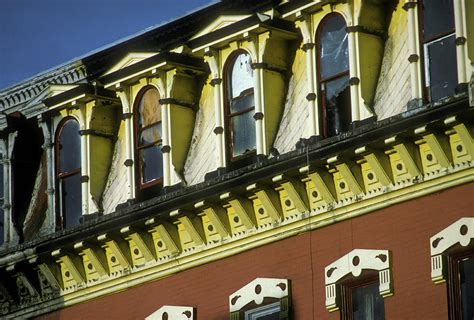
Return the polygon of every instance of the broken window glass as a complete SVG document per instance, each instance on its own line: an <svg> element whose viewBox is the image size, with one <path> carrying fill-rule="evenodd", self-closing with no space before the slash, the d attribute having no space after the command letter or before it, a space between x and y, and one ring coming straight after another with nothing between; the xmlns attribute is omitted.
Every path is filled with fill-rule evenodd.
<svg viewBox="0 0 474 320"><path fill-rule="evenodd" d="M320 90L319 94L322 107L323 119L323 133L325 137L330 137L349 130L349 125L351 121L350 91L349 82L349 69L348 40L345 21L343 17L337 14L333 14L324 19L318 33L319 37L318 39L319 49L318 53Z"/></svg>
<svg viewBox="0 0 474 320"><path fill-rule="evenodd" d="M157 89L153 88L148 88L141 96L138 104L136 118L137 130L137 150L138 166L137 171L139 175L140 186L145 187L149 185L155 184L160 182L163 175L163 157L161 149L162 145L162 129L161 106L159 102L160 97Z"/></svg>
<svg viewBox="0 0 474 320"><path fill-rule="evenodd" d="M253 71L251 64L251 56L246 52L241 52L231 61L232 65L228 69L230 73L227 76L228 104L226 109L229 128L229 134L228 139L230 146L230 157L232 161L235 158L249 153L255 150L256 146L255 121L253 117L255 108L253 84L254 86Z"/></svg>
<svg viewBox="0 0 474 320"><path fill-rule="evenodd" d="M436 101L446 97L454 95L458 83L457 76L455 34L453 0L423 0L423 27L425 78L425 85L427 89L428 100L432 101Z"/></svg>

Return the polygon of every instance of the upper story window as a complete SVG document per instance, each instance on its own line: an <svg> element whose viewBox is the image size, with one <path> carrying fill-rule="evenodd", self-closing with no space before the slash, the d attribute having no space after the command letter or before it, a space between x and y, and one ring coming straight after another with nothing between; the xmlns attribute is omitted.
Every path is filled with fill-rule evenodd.
<svg viewBox="0 0 474 320"><path fill-rule="evenodd" d="M361 282L353 283L350 282L346 284L342 285L342 317L343 319L360 320L379 320L384 319L384 300L379 291L378 276L372 277L369 276Z"/></svg>
<svg viewBox="0 0 474 320"><path fill-rule="evenodd" d="M457 83L456 48L455 39L456 41L454 15L453 0L423 0L422 5L422 33L424 58L425 80L426 94L429 101L436 101L454 94Z"/></svg>
<svg viewBox="0 0 474 320"><path fill-rule="evenodd" d="M160 97L157 89L151 86L143 89L137 97L137 102L135 106L135 130L136 166L137 180L139 189L143 189L154 185L161 184L163 180L163 165L162 142L162 126L161 107L159 101Z"/></svg>
<svg viewBox="0 0 474 320"><path fill-rule="evenodd" d="M79 225L82 214L81 170L81 144L79 132L80 127L78 121L71 117L68 117L63 120L58 127L56 138L56 163L57 203L58 207L57 214L57 228L67 228Z"/></svg>
<svg viewBox="0 0 474 320"><path fill-rule="evenodd" d="M246 155L253 154L256 148L256 138L255 121L253 117L255 108L254 97L254 87L253 70L251 66L252 62L250 54L242 50L238 50L234 55L230 57L225 69L225 85L227 98L226 101L226 106L227 142L229 146L228 155L231 161L235 160Z"/></svg>
<svg viewBox="0 0 474 320"><path fill-rule="evenodd" d="M435 235L430 239L431 247L431 272L432 280L437 283L447 282L449 317L451 319L473 319L474 317L474 284L474 241L474 217L466 217L460 219Z"/></svg>
<svg viewBox="0 0 474 320"><path fill-rule="evenodd" d="M328 137L340 134L341 132L348 131L351 120L350 88L349 83L349 64L348 37L346 29L346 23L343 17L338 14L331 14L322 21L317 32L318 53L318 63L319 95L322 108L323 130L324 137Z"/></svg>

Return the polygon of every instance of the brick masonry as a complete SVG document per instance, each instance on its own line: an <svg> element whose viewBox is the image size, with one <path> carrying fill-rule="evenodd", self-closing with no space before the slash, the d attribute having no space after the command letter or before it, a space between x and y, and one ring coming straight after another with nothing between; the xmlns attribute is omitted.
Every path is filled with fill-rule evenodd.
<svg viewBox="0 0 474 320"><path fill-rule="evenodd" d="M289 278L292 282L293 319L301 320L312 319L339 319L339 312L329 313L325 308L324 281L324 267L355 248L388 249L392 252L394 295L385 299L385 315L387 319L447 319L446 284L435 285L430 278L430 253L429 238L461 217L473 215L474 201L472 195L474 182L400 204L350 220L345 221L283 240L224 259L184 271L167 278L55 312L39 318L46 319L143 319L164 305L186 305L197 307L198 320L217 320L228 319L228 296L257 277Z"/></svg>

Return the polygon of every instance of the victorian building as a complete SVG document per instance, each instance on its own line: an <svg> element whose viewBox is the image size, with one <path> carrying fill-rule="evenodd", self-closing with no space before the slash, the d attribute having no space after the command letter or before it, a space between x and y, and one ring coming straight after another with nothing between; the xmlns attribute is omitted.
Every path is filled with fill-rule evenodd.
<svg viewBox="0 0 474 320"><path fill-rule="evenodd" d="M8 319L233 319L472 319L474 315L474 76L474 1L464 0L223 0L0 91L1 212L0 217L0 317Z"/></svg>

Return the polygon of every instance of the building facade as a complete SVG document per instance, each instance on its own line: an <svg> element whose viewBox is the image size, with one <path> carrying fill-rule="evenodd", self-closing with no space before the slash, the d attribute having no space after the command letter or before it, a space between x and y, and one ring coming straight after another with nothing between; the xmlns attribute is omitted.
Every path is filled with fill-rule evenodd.
<svg viewBox="0 0 474 320"><path fill-rule="evenodd" d="M1 214L0 219L0 317L8 319L260 319L472 319L474 315L474 74L474 2L467 0L235 0L216 3L0 91Z"/></svg>

